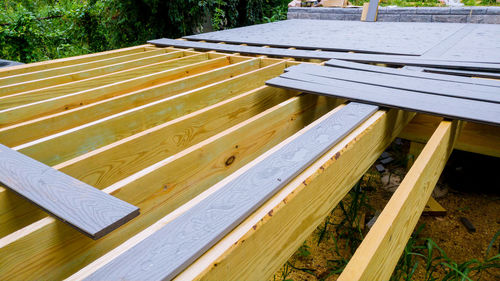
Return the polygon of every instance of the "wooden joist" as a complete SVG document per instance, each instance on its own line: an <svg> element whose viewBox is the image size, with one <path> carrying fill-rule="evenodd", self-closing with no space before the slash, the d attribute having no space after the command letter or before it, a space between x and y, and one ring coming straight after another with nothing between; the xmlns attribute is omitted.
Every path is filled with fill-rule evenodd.
<svg viewBox="0 0 500 281"><path fill-rule="evenodd" d="M196 83L175 82L176 88L159 88L156 92L174 94L174 96L133 108L82 126L76 126L66 131L46 137L16 148L21 152L42 162L49 164L74 177L83 179L88 183L98 188L103 188L142 168L147 164L168 156L164 155L191 142L193 137L186 136L188 140L173 142L171 149L163 149L148 151L154 147L142 146L142 144L175 125L180 117L213 105L237 95L260 86L268 79L277 75L282 72L285 66L283 62L258 69L259 59L253 59L257 61L245 61L247 73L230 78L235 73L229 69L222 68L209 73L208 81L218 81L217 76L223 73L222 80L194 90L183 88L187 85L192 87L207 80L201 79ZM33 216L32 208L25 207L18 210L14 225L18 227L31 222L40 216ZM245 112L241 104L235 113L231 108L227 111L233 115L239 112L235 117L243 116ZM272 99L265 95L266 101L273 102L284 96L282 91ZM7 200L8 194L0 193L0 201ZM164 142L164 138L160 138L155 143ZM114 164L110 168L108 164L111 160ZM10 230L7 224L3 231ZM264 104L259 104L259 108L264 108ZM176 130L169 132L175 136ZM101 163L106 168L99 168ZM143 122L133 122L139 119ZM182 131L182 127L175 128ZM137 151L131 155L130 151Z"/></svg>
<svg viewBox="0 0 500 281"><path fill-rule="evenodd" d="M224 77L224 70L219 69L232 64L232 60L227 57L220 57L206 60L149 75L143 76L101 87L90 91L98 101L80 106L57 113L44 116L42 107L37 111L33 111L26 107L18 111L15 118L10 118L4 122L10 125L0 129L0 142L10 146L17 146L76 126L85 124L137 106L143 105L167 95L186 90L218 81ZM47 112L57 111L59 106L67 105L70 97L67 97L66 101L58 100L50 106L46 102L44 106L50 108ZM236 74L240 73L237 66L226 70ZM30 119L30 116L41 116L41 117L15 124L19 120ZM96 92L102 92L102 97L95 97ZM195 75L212 71L214 74ZM109 95L115 97L105 99ZM193 76L193 79L187 78ZM239 66L244 69L243 65Z"/></svg>
<svg viewBox="0 0 500 281"><path fill-rule="evenodd" d="M52 78L59 76L65 76L71 73L85 73L88 71L91 75L94 70L105 69L111 65L120 65L120 63L137 60L148 57L155 56L171 52L177 52L167 48L163 48L162 50L151 52L147 51L128 54L101 60L92 61L85 63L53 68L49 69L31 72L10 76L0 78L0 85L4 86L21 83L28 83L33 81L31 80L43 81L43 79Z"/></svg>
<svg viewBox="0 0 500 281"><path fill-rule="evenodd" d="M21 65L0 69L0 77L14 76L15 75L48 69L72 65L85 63L93 61L97 61L119 56L135 53L144 52L146 46L153 46L149 44L144 44L146 45L135 46L127 48L119 49L97 53L72 57L64 58Z"/></svg>
<svg viewBox="0 0 500 281"><path fill-rule="evenodd" d="M116 198L28 157L0 144L0 183L59 219L75 228L93 239L98 239L140 214L139 208Z"/></svg>
<svg viewBox="0 0 500 281"><path fill-rule="evenodd" d="M5 96L19 92L28 91L76 81L90 78L110 73L156 63L172 59L182 57L184 52L176 52L166 53L163 49L162 52L155 51L143 52L147 54L152 52L151 56L147 56L136 59L131 58L119 63L104 66L82 71L66 73L59 75L48 77L44 77L40 79L32 79L23 77L19 77L18 81L27 81L1 86L0 87L0 96ZM9 82L15 79L11 78L13 77L3 78Z"/></svg>
<svg viewBox="0 0 500 281"><path fill-rule="evenodd" d="M442 121L406 176L387 204L374 225L358 248L338 280L389 280L403 250L428 200L452 150L456 139L460 132L461 121Z"/></svg>

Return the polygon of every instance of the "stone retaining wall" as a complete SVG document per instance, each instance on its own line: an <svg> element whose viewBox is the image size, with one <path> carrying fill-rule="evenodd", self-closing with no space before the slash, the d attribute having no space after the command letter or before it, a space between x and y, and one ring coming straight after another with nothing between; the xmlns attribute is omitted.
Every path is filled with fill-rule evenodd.
<svg viewBox="0 0 500 281"><path fill-rule="evenodd" d="M379 7L378 17L377 21L396 22L442 22L465 23L477 23L500 24L500 7L487 7L470 6L466 7L396 7L392 8L388 7ZM319 7L315 8L289 8L287 17L290 19L310 19L333 20L354 20L359 21L361 17L362 7L342 8L330 8Z"/></svg>

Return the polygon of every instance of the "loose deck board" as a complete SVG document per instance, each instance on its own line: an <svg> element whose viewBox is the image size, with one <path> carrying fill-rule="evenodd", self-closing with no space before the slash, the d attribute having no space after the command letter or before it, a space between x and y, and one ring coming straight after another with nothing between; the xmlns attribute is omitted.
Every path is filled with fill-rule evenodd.
<svg viewBox="0 0 500 281"><path fill-rule="evenodd" d="M367 64L346 61L340 60L330 60L329 63L330 66L352 69L368 71L379 73L383 73L392 74L410 77L415 77L435 80L444 81L449 81L467 84L480 85L484 85L494 87L500 87L500 81L491 80L483 79L477 79L469 77L463 77L459 76L434 73L421 72L419 67L419 71L412 70L406 69L398 69L378 66ZM427 69L432 70L437 70L447 72L451 71L455 72L459 70L445 70L441 69L425 68L424 71Z"/></svg>
<svg viewBox="0 0 500 281"><path fill-rule="evenodd" d="M0 144L0 183L38 206L54 216L92 238L97 239L108 233L140 214L139 208L112 196L22 154Z"/></svg>
<svg viewBox="0 0 500 281"><path fill-rule="evenodd" d="M437 73L451 75L455 75L469 77L476 77L485 78L500 79L500 73L487 72L481 71L467 70L445 69L427 67L422 70L429 73Z"/></svg>
<svg viewBox="0 0 500 281"><path fill-rule="evenodd" d="M420 55L433 47L465 26L465 24L447 23L424 23L400 22L396 24L387 22L376 22L336 21L332 20L324 21L296 19L250 26L183 37L190 40L203 40L213 42L220 42L255 45L266 45L276 47L293 47L307 49L320 49L334 51L355 51L373 53Z"/></svg>
<svg viewBox="0 0 500 281"><path fill-rule="evenodd" d="M451 60L431 59L421 57L399 56L366 54L351 54L347 57L338 56L333 59L340 59L357 62L374 63L388 64L402 66L415 66L428 67L452 69L459 69L478 71L485 71L500 72L500 63L496 62L495 63L483 62L472 62ZM325 65L329 65L328 61Z"/></svg>
<svg viewBox="0 0 500 281"><path fill-rule="evenodd" d="M383 86L385 87L426 93L447 96L498 103L500 103L500 89L495 87L457 83L449 81L442 81L388 74L332 67L325 67L316 65L300 64L302 65L292 66L286 70L303 73L324 77L373 85Z"/></svg>
<svg viewBox="0 0 500 281"><path fill-rule="evenodd" d="M376 111L379 107L355 103L351 103L314 126L297 137L230 182L165 226L104 266L89 276L86 280L132 279L167 280L172 278L195 260L281 188L285 185L304 169Z"/></svg>
<svg viewBox="0 0 500 281"><path fill-rule="evenodd" d="M278 77L270 80L266 82L267 85L311 93L345 98L356 101L402 109L432 114L450 118L459 119L495 125L500 125L500 104L445 96L435 95L371 85L328 78L297 72L290 71Z"/></svg>

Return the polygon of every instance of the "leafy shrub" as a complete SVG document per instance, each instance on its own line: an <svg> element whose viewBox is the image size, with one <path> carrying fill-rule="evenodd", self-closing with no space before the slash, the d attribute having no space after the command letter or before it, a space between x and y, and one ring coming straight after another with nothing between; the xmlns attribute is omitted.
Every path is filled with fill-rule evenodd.
<svg viewBox="0 0 500 281"><path fill-rule="evenodd" d="M0 15L0 58L24 62L31 62L77 55L142 44L151 39L165 37L174 38L211 29L216 30L285 19L288 0L171 0L167 1L155 0L82 0L78 1L64 0L55 1L51 0L4 0L2 4L3 11Z"/></svg>

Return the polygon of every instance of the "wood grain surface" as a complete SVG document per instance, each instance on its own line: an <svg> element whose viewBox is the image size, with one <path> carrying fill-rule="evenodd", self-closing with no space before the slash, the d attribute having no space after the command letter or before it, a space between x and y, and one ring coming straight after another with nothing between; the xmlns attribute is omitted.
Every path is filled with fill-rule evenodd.
<svg viewBox="0 0 500 281"><path fill-rule="evenodd" d="M397 75L339 68L333 67L325 67L317 65L305 64L289 67L287 71L294 71L319 76L373 85L377 85L391 88L421 92L432 94L462 98L490 102L500 103L500 89L496 87L458 83L449 81L442 81L413 77L408 77Z"/></svg>
<svg viewBox="0 0 500 281"><path fill-rule="evenodd" d="M314 126L239 176L162 228L104 266L89 276L86 280L116 280L120 279L165 280L171 279L213 245L282 187L286 184L311 163L375 112L379 107L355 103L351 103Z"/></svg>
<svg viewBox="0 0 500 281"><path fill-rule="evenodd" d="M97 239L108 233L140 214L139 208L103 192L95 188L13 150L0 144L0 183L38 206L54 216L92 238Z"/></svg>
<svg viewBox="0 0 500 281"><path fill-rule="evenodd" d="M456 119L460 119L477 122L495 125L500 125L500 104L445 96L435 95L418 92L402 90L328 78L308 74L300 72L289 71L279 77L269 80L266 84L272 86L318 94L345 98L356 101L420 112L433 114Z"/></svg>

